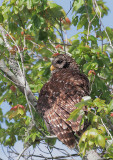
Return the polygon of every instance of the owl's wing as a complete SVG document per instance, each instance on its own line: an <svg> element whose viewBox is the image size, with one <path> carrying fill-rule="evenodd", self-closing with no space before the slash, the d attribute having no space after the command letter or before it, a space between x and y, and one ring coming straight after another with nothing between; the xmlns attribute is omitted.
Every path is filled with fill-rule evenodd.
<svg viewBox="0 0 113 160"><path fill-rule="evenodd" d="M89 88L88 85L89 83L85 75L78 73L71 72L67 70L66 72L62 69L60 72L54 73L52 77L49 82L45 84L45 85L42 89L39 96L39 101L41 104L38 103L38 109L40 104L41 109L45 111L43 116L47 124L58 138L60 140L69 147L72 148L74 147L75 143L75 139L74 132L76 132L83 128L83 126L82 125L80 129L80 123L82 118L81 114L77 119L76 122L72 121L67 121L68 116L69 118L70 113L76 109L75 104L79 102L82 98L83 96L88 95ZM48 97L44 96L46 92L47 94L48 92L47 96ZM42 103L40 102L43 101ZM45 103L44 101L45 99Z"/></svg>
<svg viewBox="0 0 113 160"><path fill-rule="evenodd" d="M81 115L78 117L76 122L75 122L71 120L72 121L67 121L68 116L69 118L70 113L76 109L73 102L72 102L71 97L69 100L69 96L67 101L66 101L62 99L62 95L61 97L59 97L57 101L51 109L50 109L46 112L45 113L44 118L46 122L46 124L47 122L49 126L50 124L50 127L54 133L58 138L60 140L66 145L70 148L73 148L75 145L75 139L74 132L76 132L83 128L83 126L82 125L80 129L80 124L82 117Z"/></svg>

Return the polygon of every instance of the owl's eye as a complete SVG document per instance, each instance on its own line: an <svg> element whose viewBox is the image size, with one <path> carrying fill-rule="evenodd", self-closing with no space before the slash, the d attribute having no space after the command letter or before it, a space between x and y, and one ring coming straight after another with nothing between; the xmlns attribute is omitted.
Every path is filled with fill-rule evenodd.
<svg viewBox="0 0 113 160"><path fill-rule="evenodd" d="M59 60L55 63L60 64L64 61L63 60Z"/></svg>

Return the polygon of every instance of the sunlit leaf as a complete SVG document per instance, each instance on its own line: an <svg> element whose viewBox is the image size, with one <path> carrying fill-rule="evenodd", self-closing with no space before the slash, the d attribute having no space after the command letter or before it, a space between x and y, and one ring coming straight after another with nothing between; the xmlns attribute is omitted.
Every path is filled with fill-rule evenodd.
<svg viewBox="0 0 113 160"><path fill-rule="evenodd" d="M105 140L104 136L103 136L99 134L97 137L97 139L98 145L104 148L105 146Z"/></svg>

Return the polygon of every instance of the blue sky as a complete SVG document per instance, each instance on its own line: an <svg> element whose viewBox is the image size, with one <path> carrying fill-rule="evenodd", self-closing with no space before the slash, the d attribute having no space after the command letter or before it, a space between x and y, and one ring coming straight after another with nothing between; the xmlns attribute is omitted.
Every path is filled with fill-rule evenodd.
<svg viewBox="0 0 113 160"><path fill-rule="evenodd" d="M103 0L107 3L106 4L110 10L107 17L106 15L102 20L103 23L105 27L108 26L113 28L113 0ZM63 6L64 9L66 13L67 13L70 8L70 2L74 1L72 0L55 0L53 1L62 6ZM76 34L77 31L75 27L73 26L71 26L71 29L66 33L68 33L68 37L70 37L75 34ZM7 110L10 109L10 107L6 102L1 105L5 110L5 112L7 107ZM3 152L2 151L1 146L0 148L0 158L2 158L6 160L8 159L5 157ZM19 148L21 152L22 148L19 146L22 146L20 142L18 142L20 143L16 145L16 148ZM72 13L71 11L68 15L68 16L71 21L72 17ZM0 5L1 5L3 0L0 0ZM61 145L61 143L58 144Z"/></svg>
<svg viewBox="0 0 113 160"><path fill-rule="evenodd" d="M102 20L103 23L105 27L108 26L113 28L113 0L105 0L103 1L107 3L106 4L110 10L107 16L105 16ZM69 11L70 7L70 1L72 5L73 0L54 0L54 2L62 6L66 13ZM69 38L75 34L76 34L77 30L74 26L71 26L71 29L67 32L68 34L68 38ZM69 12L68 16L71 21L72 17L72 11L70 11L70 14Z"/></svg>

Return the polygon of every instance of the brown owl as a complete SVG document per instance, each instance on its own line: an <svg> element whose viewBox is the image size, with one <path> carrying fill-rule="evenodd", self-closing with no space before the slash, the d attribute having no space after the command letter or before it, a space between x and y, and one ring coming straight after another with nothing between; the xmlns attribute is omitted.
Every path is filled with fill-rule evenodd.
<svg viewBox="0 0 113 160"><path fill-rule="evenodd" d="M85 75L80 73L78 66L74 59L73 59L69 56L65 54L60 54L56 56L52 62L51 71L52 69L52 74L50 79L42 88L40 92L37 107L38 112L42 115L46 123L49 132L54 133L58 138L61 141L70 148L73 148L75 144L75 139L74 132L78 132L83 129L83 126L80 126L81 118L82 120L82 115L79 116L75 122L73 120L67 121L68 116L69 117L70 113L76 109L75 104L81 101L82 97L89 95L89 82L86 76Z"/></svg>

